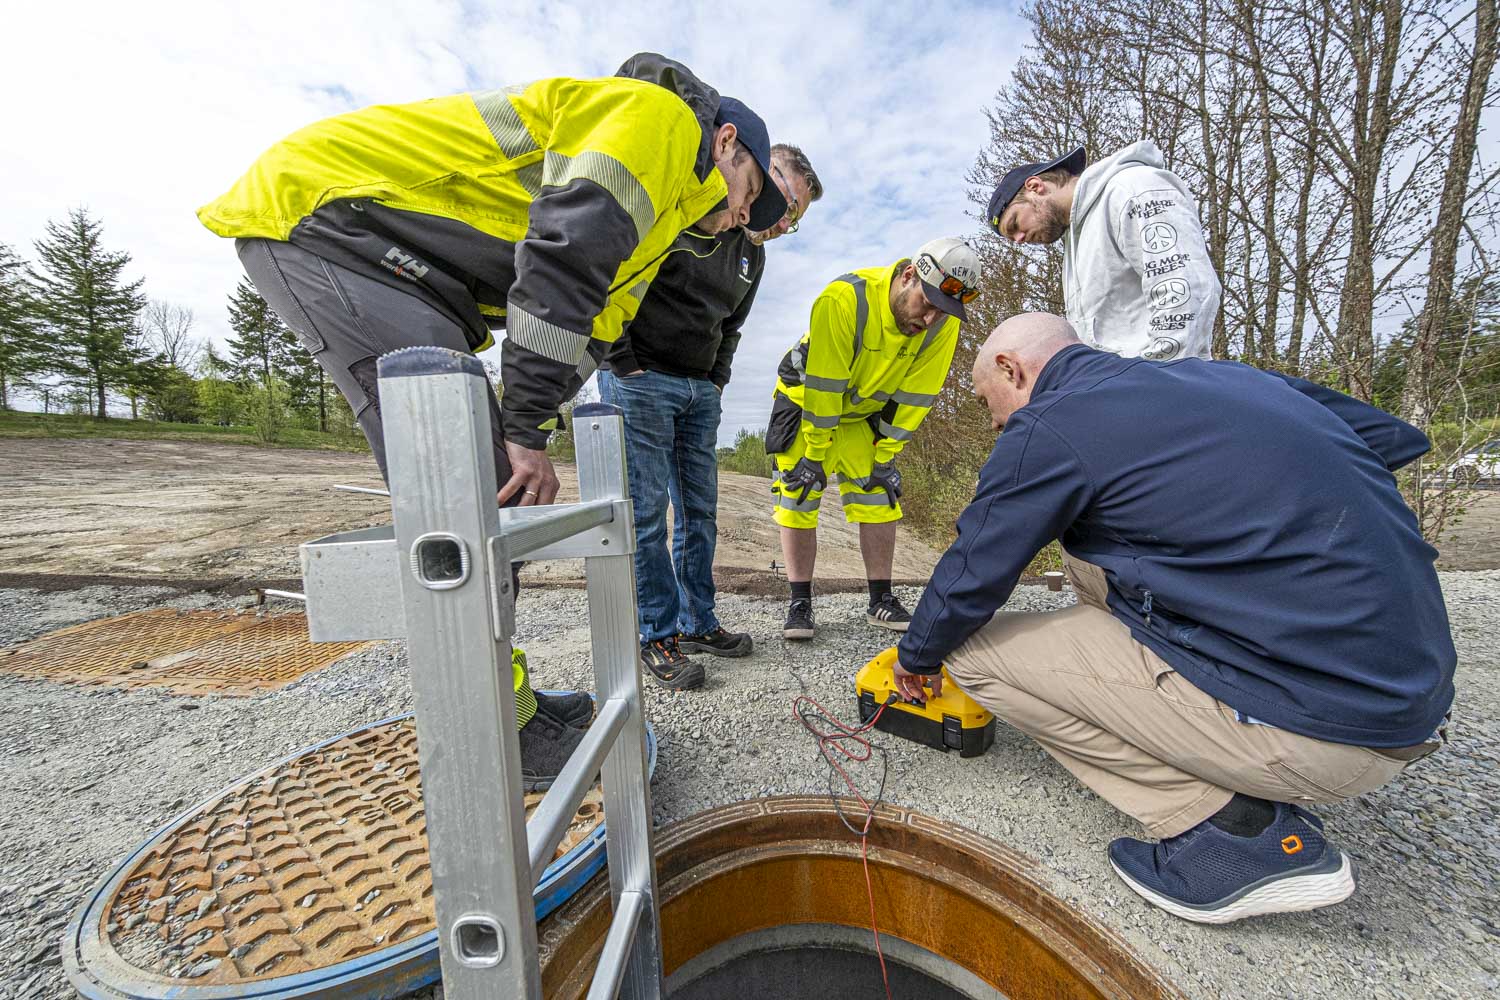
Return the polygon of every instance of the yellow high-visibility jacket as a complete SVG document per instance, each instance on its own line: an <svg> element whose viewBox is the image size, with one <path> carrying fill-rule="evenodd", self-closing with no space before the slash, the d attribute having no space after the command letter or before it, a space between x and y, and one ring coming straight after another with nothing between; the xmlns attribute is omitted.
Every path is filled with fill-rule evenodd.
<svg viewBox="0 0 1500 1000"><path fill-rule="evenodd" d="M788 352L779 366L776 395L801 408L800 433L805 440L806 457L823 462L839 421L868 420L877 433L875 461L883 464L897 456L924 420L946 381L957 343L960 321L950 315L921 335L905 335L897 327L889 305L890 284L907 261L890 266L860 269L841 276L825 288L813 305L808 333Z"/></svg>
<svg viewBox="0 0 1500 1000"><path fill-rule="evenodd" d="M504 326L502 415L506 438L536 449L544 445L559 405L573 394L632 316L674 238L727 196L725 180L713 166L710 143L720 96L680 65L658 56L641 55L626 63L621 76L599 79L548 78L526 85L365 109L314 123L272 146L226 194L198 211L201 222L219 236L283 239L417 295L465 326L473 350L490 345L490 329Z"/></svg>

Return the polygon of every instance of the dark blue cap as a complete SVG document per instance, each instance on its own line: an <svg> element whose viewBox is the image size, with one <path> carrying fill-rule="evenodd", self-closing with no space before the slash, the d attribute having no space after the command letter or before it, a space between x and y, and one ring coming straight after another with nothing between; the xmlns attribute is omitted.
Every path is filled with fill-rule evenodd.
<svg viewBox="0 0 1500 1000"><path fill-rule="evenodd" d="M785 198L771 176L771 144L767 128L762 118L742 102L732 97L723 96L716 117L716 125L731 124L735 126L738 140L747 148L762 171L764 179L761 193L751 207L748 229L758 232L775 226L789 209Z"/></svg>
<svg viewBox="0 0 1500 1000"><path fill-rule="evenodd" d="M990 199L986 219L986 223L999 234L1000 217L1013 199L1022 189L1028 178L1056 169L1063 169L1075 176L1082 173L1087 164L1087 155L1084 147L1080 146L1057 160L1041 163L1035 163L1015 168L1006 173Z"/></svg>

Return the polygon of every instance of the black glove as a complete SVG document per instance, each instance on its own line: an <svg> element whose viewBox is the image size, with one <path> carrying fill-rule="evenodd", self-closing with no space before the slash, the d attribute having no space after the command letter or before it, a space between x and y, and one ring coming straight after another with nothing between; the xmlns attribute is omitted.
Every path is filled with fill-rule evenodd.
<svg viewBox="0 0 1500 1000"><path fill-rule="evenodd" d="M794 496L797 490L801 490L801 495L796 497L799 503L805 502L810 492L815 490L821 491L826 487L827 479L822 463L803 456L792 469L783 474L781 485L782 495Z"/></svg>
<svg viewBox="0 0 1500 1000"><path fill-rule="evenodd" d="M870 487L879 486L885 490L890 507L896 506L902 494L901 483L901 474L892 463L883 463L875 465L869 478Z"/></svg>

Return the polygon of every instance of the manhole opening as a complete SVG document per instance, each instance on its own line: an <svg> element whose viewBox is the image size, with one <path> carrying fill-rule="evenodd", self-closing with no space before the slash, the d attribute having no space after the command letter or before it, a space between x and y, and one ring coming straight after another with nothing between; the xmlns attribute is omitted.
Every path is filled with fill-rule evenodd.
<svg viewBox="0 0 1500 1000"><path fill-rule="evenodd" d="M719 1000L731 996L762 996L788 1000L827 1000L831 997L884 997L881 970L869 931L829 924L805 924L774 928L735 937L684 964L670 979L666 989L671 1000ZM930 1000L995 1000L996 990L954 962L902 939L882 935L881 946L892 995Z"/></svg>
<svg viewBox="0 0 1500 1000"><path fill-rule="evenodd" d="M859 842L848 834L828 798L792 797L741 802L702 813L660 832L656 845L663 965L673 1000L718 996L828 997L884 995L870 927L870 904ZM881 805L870 836L868 868L882 944L896 996L1010 998L1014 1000L1180 1000L1182 994L1132 953L1119 937L1049 891L1046 876L1034 861L976 833L908 810ZM585 997L610 923L609 885L598 881L542 924L543 994L557 1000Z"/></svg>

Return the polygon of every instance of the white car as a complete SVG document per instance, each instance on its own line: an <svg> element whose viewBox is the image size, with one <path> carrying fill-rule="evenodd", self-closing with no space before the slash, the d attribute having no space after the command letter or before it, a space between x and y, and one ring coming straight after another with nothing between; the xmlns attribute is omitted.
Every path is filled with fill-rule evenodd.
<svg viewBox="0 0 1500 1000"><path fill-rule="evenodd" d="M1446 471L1447 478L1453 482L1472 485L1483 484L1500 484L1500 438L1487 442L1466 453L1454 461Z"/></svg>

